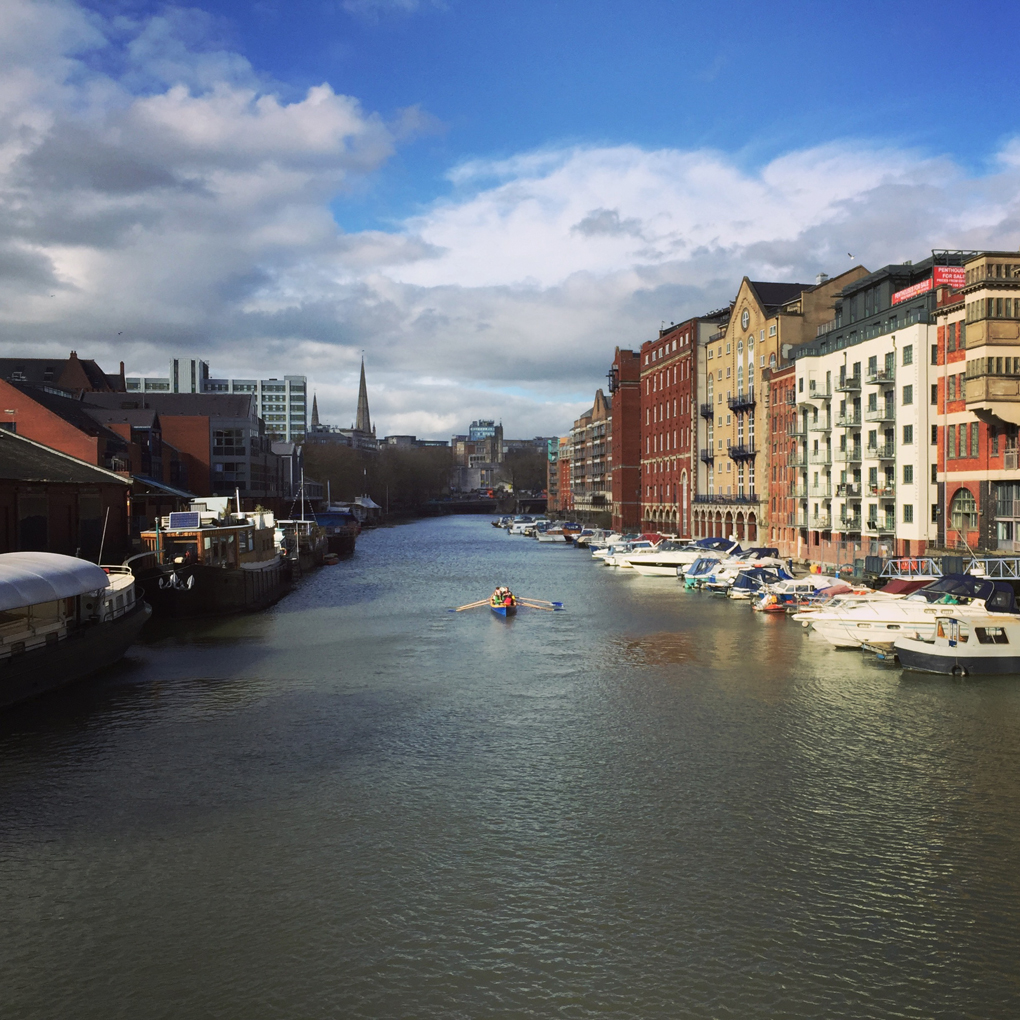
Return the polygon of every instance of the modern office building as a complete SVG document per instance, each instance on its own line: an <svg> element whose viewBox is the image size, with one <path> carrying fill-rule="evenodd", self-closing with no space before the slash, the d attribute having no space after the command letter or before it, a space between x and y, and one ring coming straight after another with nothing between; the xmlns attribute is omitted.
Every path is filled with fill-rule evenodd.
<svg viewBox="0 0 1020 1020"><path fill-rule="evenodd" d="M307 381L305 376L289 375L278 378L215 378L210 375L208 362L199 359L171 358L168 377L148 377L128 376L125 381L127 392L139 393L247 394L255 397L255 413L265 422L267 434L275 441L302 442L307 431Z"/></svg>

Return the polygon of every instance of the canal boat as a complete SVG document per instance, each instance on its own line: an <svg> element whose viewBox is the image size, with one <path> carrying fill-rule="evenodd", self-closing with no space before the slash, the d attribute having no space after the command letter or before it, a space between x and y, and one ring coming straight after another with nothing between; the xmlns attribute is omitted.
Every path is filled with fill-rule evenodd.
<svg viewBox="0 0 1020 1020"><path fill-rule="evenodd" d="M129 560L157 615L178 617L227 614L264 608L279 599L287 589L287 580L275 541L275 522L271 513L231 514L205 508L196 501L189 512L173 513L159 521L153 530L142 532L141 539L146 551Z"/></svg>
<svg viewBox="0 0 1020 1020"><path fill-rule="evenodd" d="M1020 673L1020 620L1014 614L977 612L966 616L949 611L936 615L934 632L931 638L925 639L917 635L902 634L895 639L893 646L900 664L907 669L956 676Z"/></svg>
<svg viewBox="0 0 1020 1020"><path fill-rule="evenodd" d="M84 678L120 660L151 614L151 607L142 600L130 569L112 566L103 568L86 560L48 552L14 552L0 555L0 707L8 706Z"/></svg>
<svg viewBox="0 0 1020 1020"><path fill-rule="evenodd" d="M313 515L315 522L322 530L326 543L326 552L340 557L354 555L356 540L361 530L361 526L357 518L348 507L338 506L329 506L326 510Z"/></svg>

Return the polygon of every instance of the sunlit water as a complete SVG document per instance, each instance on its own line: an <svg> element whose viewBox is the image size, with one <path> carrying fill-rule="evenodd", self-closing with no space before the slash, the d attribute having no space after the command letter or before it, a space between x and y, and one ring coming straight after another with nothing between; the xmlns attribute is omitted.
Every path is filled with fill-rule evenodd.
<svg viewBox="0 0 1020 1020"><path fill-rule="evenodd" d="M364 534L354 559L319 571L267 614L164 629L103 679L7 714L0 724L0 1015L7 1017L670 1018L1017 1017L1020 1004L1020 678L957 681L911 675L820 644L793 622L594 564L585 552L508 536L479 518L449 518ZM446 609L484 596L499 582L527 595L566 601L568 611L498 619L485 608L452 615Z"/></svg>

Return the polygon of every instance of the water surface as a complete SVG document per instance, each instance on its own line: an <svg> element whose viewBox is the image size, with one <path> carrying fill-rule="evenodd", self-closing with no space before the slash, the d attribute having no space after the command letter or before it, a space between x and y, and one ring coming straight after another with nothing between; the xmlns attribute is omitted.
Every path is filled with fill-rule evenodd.
<svg viewBox="0 0 1020 1020"><path fill-rule="evenodd" d="M791 621L593 564L586 553L505 535L479 518L447 518L363 534L355 559L318 571L268 613L157 629L104 679L9 713L0 721L0 1012L5 1017L682 1018L1016 1017L1020 1003L1020 678L957 681L910 675L816 642ZM565 613L525 612L507 622L482 609L451 615L446 608L484 597L497 584L568 604Z"/></svg>

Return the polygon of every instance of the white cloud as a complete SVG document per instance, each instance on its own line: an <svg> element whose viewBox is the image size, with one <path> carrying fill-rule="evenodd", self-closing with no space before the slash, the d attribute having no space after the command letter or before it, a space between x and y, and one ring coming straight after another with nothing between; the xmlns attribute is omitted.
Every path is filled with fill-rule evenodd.
<svg viewBox="0 0 1020 1020"><path fill-rule="evenodd" d="M392 230L345 233L334 221L330 203L380 168L408 134L436 129L428 113L413 107L389 123L325 83L289 99L241 56L217 44L211 22L172 10L151 20L105 22L69 3L5 0L0 27L0 323L6 351L55 353L73 347L111 365L159 375L171 351L206 356L219 374L305 372L317 391L323 418L345 425L353 417L361 350L366 352L374 416L383 432L447 435L479 416L501 418L512 435L563 432L602 382L615 345L632 346L655 334L658 325L717 307L733 295L741 277L807 280L848 267L847 251L869 267L924 255L930 246L1015 248L1020 241L1020 143L1008 143L986 176L970 176L950 159L851 140L793 151L754 169L718 151L575 146L462 163L447 174L454 192ZM81 55L102 52L107 73L94 71Z"/></svg>

